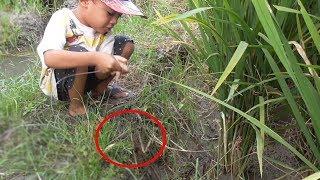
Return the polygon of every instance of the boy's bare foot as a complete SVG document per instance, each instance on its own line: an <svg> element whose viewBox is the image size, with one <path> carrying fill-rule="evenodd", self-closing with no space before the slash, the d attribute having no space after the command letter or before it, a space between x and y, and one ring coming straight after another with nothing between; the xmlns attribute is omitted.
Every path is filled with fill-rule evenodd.
<svg viewBox="0 0 320 180"><path fill-rule="evenodd" d="M126 90L117 85L113 84L114 85L109 85L106 91L106 93L110 98L115 99L127 98L129 96L129 92Z"/></svg>
<svg viewBox="0 0 320 180"><path fill-rule="evenodd" d="M80 115L82 115L86 114L86 108L82 102L78 100L72 100L70 103L69 107L69 111L68 109L70 115L73 117Z"/></svg>
<svg viewBox="0 0 320 180"><path fill-rule="evenodd" d="M96 91L98 90L93 90L92 93L94 98L98 99L103 93L109 98L114 99L118 99L129 98L131 96L130 92L124 89L117 85L113 84L114 85L108 85L106 90L102 92Z"/></svg>

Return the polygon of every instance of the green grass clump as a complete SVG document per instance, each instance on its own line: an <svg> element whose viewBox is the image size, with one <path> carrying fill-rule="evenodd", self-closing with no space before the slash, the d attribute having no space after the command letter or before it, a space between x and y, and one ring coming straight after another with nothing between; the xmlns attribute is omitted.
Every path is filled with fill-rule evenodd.
<svg viewBox="0 0 320 180"><path fill-rule="evenodd" d="M181 151L174 150L166 151L164 158L160 160L151 167L140 170L131 170L121 169L104 162L96 151L93 139L94 130L103 117L114 110L122 108L127 104L113 107L106 107L101 104L92 102L88 99L91 104L86 117L71 118L67 116L67 107L65 103L55 101L44 96L41 92L38 85L40 66L38 59L33 51L34 61L30 61L30 68L21 75L9 77L2 73L0 77L1 97L0 108L0 132L1 136L0 157L0 166L1 178L37 178L60 179L121 179L151 177L146 175L153 168L169 166L174 169L173 173L167 168L163 174L163 178L170 179L171 175L177 178L181 176L180 171L185 171L183 167L188 167L192 170L196 165L196 153L190 155L182 151L198 148L193 140L193 147L188 147L189 137L195 138L198 130L196 132L197 118L196 104L192 96L186 89L171 85L155 76L150 77L146 84L140 87L142 92L131 106L145 110L157 116L167 128L170 141L168 145ZM132 78L148 78L148 72L155 70L165 77L183 83L190 83L199 78L188 80L188 73L195 77L204 71L194 68L189 68L190 64L174 58L171 63L165 61L161 64L157 58L157 46L163 42L163 35L158 28L151 24L155 17L152 5L145 4L145 11L150 18L146 20L136 17L120 20L114 34L126 34L133 38L136 43L135 53L131 60L132 65L138 69L138 73ZM109 151L111 157L121 162L132 162L132 154L133 148L131 139L127 139L118 143ZM102 145L109 146L108 142L117 137L116 124L111 123L106 135ZM160 144L155 140L150 146L150 154L145 155L146 159L156 151ZM153 133L158 137L157 130L146 124L148 136ZM166 6L166 2L161 2L161 6L165 7L162 12L170 12L173 8ZM131 127L128 125L122 125L125 129ZM178 164L176 160L185 161ZM169 64L170 68L163 68ZM132 129L136 128L130 123ZM188 128L187 134L184 128ZM177 137L187 137L182 139ZM172 143L174 140L177 144Z"/></svg>
<svg viewBox="0 0 320 180"><path fill-rule="evenodd" d="M103 162L100 157L96 154L92 139L92 135L95 128L96 122L100 119L98 114L90 113L89 119L83 118L78 118L76 124L71 124L69 119L66 115L66 109L64 103L57 103L45 97L41 92L38 85L39 68L39 62L31 61L30 66L26 72L21 75L10 78L1 73L0 116L0 132L1 136L0 159L0 171L4 173L6 178L25 177L40 177L64 179L67 178L77 178L122 177L121 173L116 167L105 167Z"/></svg>
<svg viewBox="0 0 320 180"><path fill-rule="evenodd" d="M0 52L4 52L15 47L17 47L18 43L18 39L20 36L21 29L10 22L9 17L5 16L1 17L0 18L0 28L1 26L0 35Z"/></svg>
<svg viewBox="0 0 320 180"><path fill-rule="evenodd" d="M45 1L39 0L26 0L28 1L22 0L14 0L16 1L10 0L3 0L0 4L0 11L13 12L17 12L19 13L30 10L31 9L35 10L39 12L43 12L44 11L46 7L44 6L46 5ZM56 5L57 0L54 0L54 1Z"/></svg>
<svg viewBox="0 0 320 180"><path fill-rule="evenodd" d="M318 171L320 167L320 124L318 120L320 116L318 109L320 108L319 77L316 70L310 66L318 67L318 61L314 58L318 56L320 48L319 42L318 1L303 1L297 0L291 1L273 0L275 1L257 0L235 1L213 0L205 1L189 0L189 6L191 10L182 14L174 14L163 16L158 12L159 19L156 23L166 32L186 46L196 66L201 67L205 64L209 69L209 71L218 75L213 77L212 82L216 77L220 78L211 93L205 93L181 83L172 82L188 89L219 103L222 112L221 121L221 161L222 169L239 177L243 177L250 158L249 154L255 149L258 157L261 176L263 175L263 153L266 141L265 136L266 134L287 147L291 151L313 171ZM267 127L274 122L269 117L270 109L276 108L279 104L289 106L299 129L303 135L300 140L308 142L304 147L296 144L290 144L285 140L289 137L284 136L276 129ZM187 35L187 39L170 27L172 21L179 24ZM307 64L308 69L301 67L301 64ZM294 48L288 44L295 44ZM306 122L311 122L307 127ZM316 16L309 13L316 13ZM252 143L256 140L256 145Z"/></svg>

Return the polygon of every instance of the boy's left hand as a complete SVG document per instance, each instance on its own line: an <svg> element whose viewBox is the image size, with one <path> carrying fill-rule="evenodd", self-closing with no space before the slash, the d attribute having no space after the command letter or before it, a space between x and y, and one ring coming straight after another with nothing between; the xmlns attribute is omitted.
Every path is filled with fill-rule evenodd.
<svg viewBox="0 0 320 180"><path fill-rule="evenodd" d="M123 57L118 55L114 55L114 57L118 62L121 67L124 71L122 72L128 72L128 67L127 65L128 61L127 59ZM118 80L121 74L121 72L117 71L115 72L114 73L115 77L113 78L116 80Z"/></svg>
<svg viewBox="0 0 320 180"><path fill-rule="evenodd" d="M123 63L127 65L128 64L128 60L127 59L123 57L118 55L114 55L114 58L119 62Z"/></svg>

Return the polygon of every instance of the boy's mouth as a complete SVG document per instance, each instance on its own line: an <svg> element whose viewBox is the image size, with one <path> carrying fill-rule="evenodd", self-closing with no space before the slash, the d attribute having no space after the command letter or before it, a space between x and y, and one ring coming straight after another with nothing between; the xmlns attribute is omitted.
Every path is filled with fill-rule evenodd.
<svg viewBox="0 0 320 180"><path fill-rule="evenodd" d="M102 30L101 31L105 32L109 32L111 29L112 28L105 27L100 29Z"/></svg>
<svg viewBox="0 0 320 180"><path fill-rule="evenodd" d="M106 32L110 32L111 30L111 28L107 28L106 31Z"/></svg>
<svg viewBox="0 0 320 180"><path fill-rule="evenodd" d="M110 31L113 27L106 27L106 30Z"/></svg>

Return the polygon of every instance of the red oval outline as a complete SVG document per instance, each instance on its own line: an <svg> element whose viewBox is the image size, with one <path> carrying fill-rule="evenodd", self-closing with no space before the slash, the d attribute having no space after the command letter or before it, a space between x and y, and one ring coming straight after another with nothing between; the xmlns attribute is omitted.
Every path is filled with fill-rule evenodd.
<svg viewBox="0 0 320 180"><path fill-rule="evenodd" d="M95 145L97 152L101 155L104 160L114 165L122 168L126 168L133 169L138 168L145 167L156 161L161 157L165 150L167 143L167 139L166 130L161 121L149 113L138 109L122 109L124 110L119 110L112 113L106 116L104 120L99 123L95 131L94 138ZM124 114L132 114L135 113L144 116L148 118L160 128L161 132L162 140L162 144L160 148L156 154L151 158L147 161L141 163L133 164L125 164L112 160L101 148L99 144L99 139L101 132L101 131L105 124L115 117L120 116Z"/></svg>

